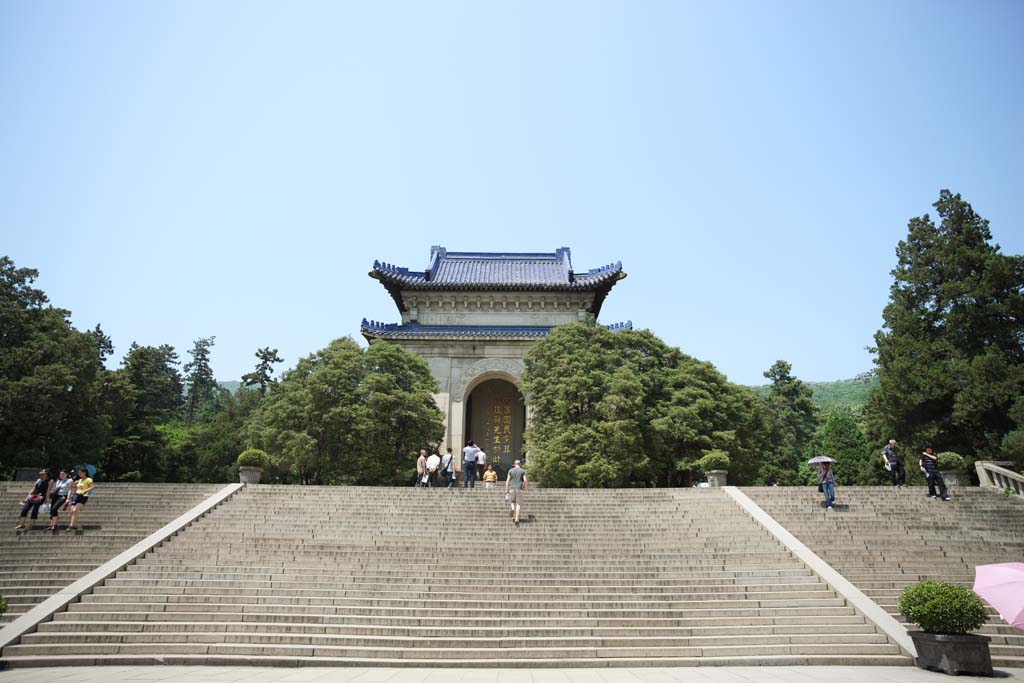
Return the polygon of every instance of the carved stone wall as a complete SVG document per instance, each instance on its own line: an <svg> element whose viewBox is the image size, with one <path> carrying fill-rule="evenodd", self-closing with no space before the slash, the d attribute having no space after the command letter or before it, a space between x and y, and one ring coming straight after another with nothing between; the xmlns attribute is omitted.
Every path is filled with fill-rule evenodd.
<svg viewBox="0 0 1024 683"><path fill-rule="evenodd" d="M467 391L475 380L481 380L502 375L509 376L517 387L521 386L522 376L525 369L525 365L522 360L507 358L484 358L476 362L468 368L464 369L455 380L450 391L450 397L452 401L463 401L467 396Z"/></svg>

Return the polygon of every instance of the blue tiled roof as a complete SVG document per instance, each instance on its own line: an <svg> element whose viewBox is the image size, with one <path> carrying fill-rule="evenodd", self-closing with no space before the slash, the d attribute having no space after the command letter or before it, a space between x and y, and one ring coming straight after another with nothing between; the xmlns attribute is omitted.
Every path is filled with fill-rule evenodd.
<svg viewBox="0 0 1024 683"><path fill-rule="evenodd" d="M403 289L419 290L433 289L472 290L478 289L533 290L555 290L594 289L611 284L625 276L620 262L576 274L572 267L570 250L563 247L552 253L526 253L448 252L444 247L432 247L430 264L423 270L416 270L376 261L370 275L385 284L397 285Z"/></svg>
<svg viewBox="0 0 1024 683"><path fill-rule="evenodd" d="M483 340L487 339L532 340L546 336L553 328L545 326L485 326L421 325L417 323L384 323L363 319L360 332L369 339L446 339ZM633 328L631 321L606 326L609 330L616 331Z"/></svg>

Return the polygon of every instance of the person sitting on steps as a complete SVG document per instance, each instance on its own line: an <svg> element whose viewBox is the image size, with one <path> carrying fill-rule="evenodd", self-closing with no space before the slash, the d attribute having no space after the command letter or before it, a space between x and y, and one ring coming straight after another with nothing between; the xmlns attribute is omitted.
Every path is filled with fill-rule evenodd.
<svg viewBox="0 0 1024 683"><path fill-rule="evenodd" d="M78 469L78 477L75 483L75 492L72 497L70 502L71 506L71 516L70 523L66 530L71 531L78 530L77 521L79 514L84 507L88 500L94 487L93 480L88 476L88 471L84 466Z"/></svg>
<svg viewBox="0 0 1024 683"><path fill-rule="evenodd" d="M67 503L71 488L71 479L69 478L67 470L61 470L58 479L54 481L51 489L50 500L50 525L47 530L50 531L56 531L57 527L57 519L59 514L60 508Z"/></svg>
<svg viewBox="0 0 1024 683"><path fill-rule="evenodd" d="M36 480L30 493L26 499L21 510L19 523L14 530L22 530L26 528L26 524L30 509L32 521L38 520L39 509L48 497L51 484L51 478L46 470L39 471L39 478Z"/></svg>

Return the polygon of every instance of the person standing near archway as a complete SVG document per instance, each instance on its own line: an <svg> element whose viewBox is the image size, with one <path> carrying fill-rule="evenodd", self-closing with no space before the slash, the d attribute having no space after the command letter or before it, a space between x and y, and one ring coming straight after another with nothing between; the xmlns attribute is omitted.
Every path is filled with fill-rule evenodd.
<svg viewBox="0 0 1024 683"><path fill-rule="evenodd" d="M464 488L475 488L475 483L477 471L476 464L478 450L473 440L469 440L466 447L463 450L463 464Z"/></svg>

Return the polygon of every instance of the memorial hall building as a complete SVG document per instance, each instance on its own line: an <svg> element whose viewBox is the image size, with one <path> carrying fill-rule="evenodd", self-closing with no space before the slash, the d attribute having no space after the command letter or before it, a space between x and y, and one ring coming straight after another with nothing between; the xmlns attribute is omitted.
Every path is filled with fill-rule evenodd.
<svg viewBox="0 0 1024 683"><path fill-rule="evenodd" d="M393 299L400 314L400 322L390 323L362 320L361 332L368 341L384 339L424 357L440 388L434 397L446 420L445 445L458 452L470 438L488 454L490 463L503 472L523 453L523 435L531 408L522 393L523 358L531 343L547 335L556 325L598 318L603 303L613 286L626 276L620 263L580 272L573 269L570 248L561 248L552 253L507 253L453 252L434 246L425 269L412 269L375 261L369 275L383 284ZM631 328L631 323L608 326L613 329Z"/></svg>

